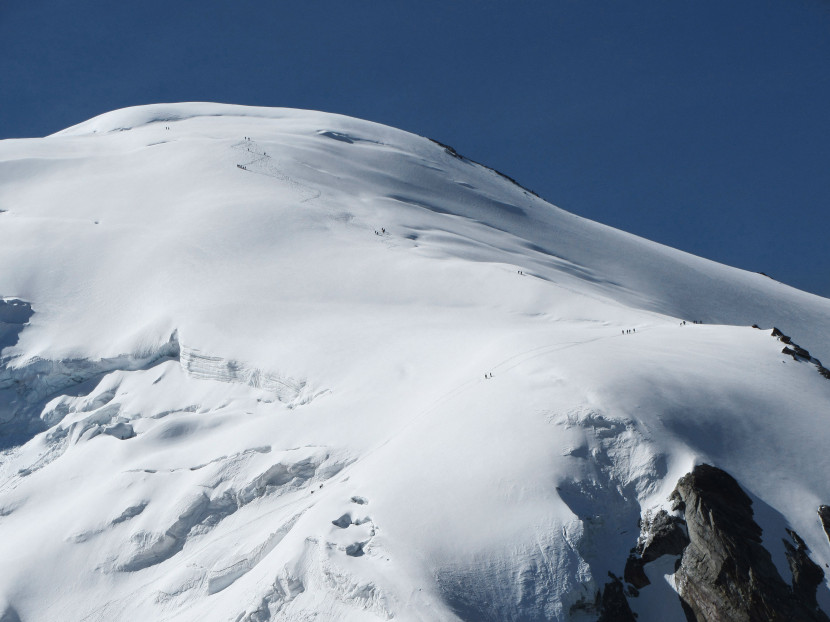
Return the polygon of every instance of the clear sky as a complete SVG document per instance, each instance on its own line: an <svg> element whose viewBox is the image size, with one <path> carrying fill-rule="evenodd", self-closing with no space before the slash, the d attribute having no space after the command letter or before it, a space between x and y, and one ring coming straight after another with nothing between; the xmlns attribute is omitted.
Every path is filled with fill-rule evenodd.
<svg viewBox="0 0 830 622"><path fill-rule="evenodd" d="M0 138L42 136L112 109L153 102L206 101L319 109L378 121L449 143L464 155L501 170L566 210L698 255L771 276L792 285L830 298L830 0L641 0L634 2L563 0L276 1L132 0L0 0Z"/></svg>

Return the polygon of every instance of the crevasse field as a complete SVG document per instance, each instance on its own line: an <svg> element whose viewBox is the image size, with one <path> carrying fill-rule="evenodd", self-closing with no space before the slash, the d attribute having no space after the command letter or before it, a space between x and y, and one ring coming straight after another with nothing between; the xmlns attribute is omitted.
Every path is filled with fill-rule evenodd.
<svg viewBox="0 0 830 622"><path fill-rule="evenodd" d="M817 359L830 360L830 301L754 274L695 257L559 210L508 179L427 139L374 123L317 112L192 103L137 107L106 114L46 138L0 141L0 615L4 621L77 620L494 621L593 620L584 607L613 573L620 575L643 514L664 506L679 477L704 461L729 471L752 497L765 542L782 574L788 573L781 540L786 526L797 530L822 568L830 562L830 546L815 512L830 501L830 384L810 361L787 356L770 332L775 325ZM649 565L651 584L629 603L642 620L685 621L670 579Z"/></svg>

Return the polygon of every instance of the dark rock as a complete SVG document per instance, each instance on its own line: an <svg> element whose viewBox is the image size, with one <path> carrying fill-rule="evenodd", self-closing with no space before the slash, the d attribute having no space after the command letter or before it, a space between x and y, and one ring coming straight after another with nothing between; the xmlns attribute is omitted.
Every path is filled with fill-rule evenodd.
<svg viewBox="0 0 830 622"><path fill-rule="evenodd" d="M632 554L627 559L624 571L624 580L629 584L636 588L641 589L650 584L650 581L646 575L644 569L644 563L642 559Z"/></svg>
<svg viewBox="0 0 830 622"><path fill-rule="evenodd" d="M451 146L441 142L434 139L428 139L432 142L438 145L443 148L445 152L455 158L463 160L464 156L461 155Z"/></svg>
<svg viewBox="0 0 830 622"><path fill-rule="evenodd" d="M830 506L826 505L822 505L818 507L818 512L822 526L829 541L830 539Z"/></svg>
<svg viewBox="0 0 830 622"><path fill-rule="evenodd" d="M523 190L539 198L539 196L536 192L524 186L513 178L491 167L479 163L466 157L459 153L452 147L434 139L427 139L443 148L447 154L460 160L480 166L489 170L518 187Z"/></svg>
<svg viewBox="0 0 830 622"><path fill-rule="evenodd" d="M803 540L793 530L787 530L793 544L784 539L786 557L793 577L792 588L794 596L800 601L808 605L813 609L817 609L816 590L823 581L824 573L821 568L809 558L808 550Z"/></svg>
<svg viewBox="0 0 830 622"><path fill-rule="evenodd" d="M647 514L640 522L641 533L637 545L631 552L626 562L624 573L624 578L626 582L636 588L641 589L651 583L644 571L644 565L665 555L680 555L689 542L682 520L676 516L672 516L663 509L653 515Z"/></svg>
<svg viewBox="0 0 830 622"><path fill-rule="evenodd" d="M697 618L693 609L681 598L680 601L684 614L686 618L687 622L697 622Z"/></svg>
<svg viewBox="0 0 830 622"><path fill-rule="evenodd" d="M782 342L791 346L783 348L782 353L792 356L795 361L798 356L813 363L817 368L821 376L830 380L830 370L824 367L819 360L811 356L810 352L792 341L790 337L785 335L778 329L774 327L772 330L772 336L777 337Z"/></svg>
<svg viewBox="0 0 830 622"><path fill-rule="evenodd" d="M778 338L782 342L786 344L791 344L791 338L783 333L775 327L773 327L771 335Z"/></svg>
<svg viewBox="0 0 830 622"><path fill-rule="evenodd" d="M644 524L645 539L638 546L638 550L645 564L664 555L680 555L689 543L689 539L683 527L683 521L678 517L670 515L665 510L661 510Z"/></svg>
<svg viewBox="0 0 830 622"><path fill-rule="evenodd" d="M792 356L794 359L796 356L811 360L810 352L794 343L790 343L791 347L787 347L783 348L782 353Z"/></svg>
<svg viewBox="0 0 830 622"><path fill-rule="evenodd" d="M728 473L709 465L699 465L689 474L680 479L671 497L684 509L690 543L683 552L680 565L674 576L677 589L688 617L696 622L742 622L795 620L809 622L830 622L829 618L815 607L815 591L809 599L802 594L814 580L815 571L805 564L801 566L797 592L789 587L779 575L768 552L761 544L761 529L754 520L751 500ZM794 546L795 558L799 558L798 548Z"/></svg>
<svg viewBox="0 0 830 622"><path fill-rule="evenodd" d="M586 615L587 614L591 615L596 613L600 610L601 604L601 591L597 590L594 601L590 601L584 597L582 597L570 607L569 612L571 616L578 614Z"/></svg>
<svg viewBox="0 0 830 622"><path fill-rule="evenodd" d="M636 618L631 610L626 598L621 580L609 574L613 580L605 584L602 594L600 605L600 614L597 622L636 622Z"/></svg>
<svg viewBox="0 0 830 622"><path fill-rule="evenodd" d="M367 542L356 542L346 547L345 551L348 556L355 557L360 557L365 554L364 547Z"/></svg>
<svg viewBox="0 0 830 622"><path fill-rule="evenodd" d="M760 329L760 328L757 324L753 324L752 327L752 328L756 329Z"/></svg>

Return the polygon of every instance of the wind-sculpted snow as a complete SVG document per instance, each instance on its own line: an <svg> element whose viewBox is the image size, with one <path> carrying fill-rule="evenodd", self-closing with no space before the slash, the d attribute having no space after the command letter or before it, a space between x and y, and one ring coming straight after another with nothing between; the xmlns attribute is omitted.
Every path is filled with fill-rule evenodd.
<svg viewBox="0 0 830 622"><path fill-rule="evenodd" d="M275 464L239 490L227 489L219 496L213 498L203 492L186 501L182 512L163 533L141 532L133 534L130 547L116 566L116 570L135 571L163 562L182 550L192 532L210 529L243 507L267 494L284 494L285 490L305 487L309 481L315 478L320 463L310 457L288 465L281 463ZM281 540L280 536L271 535L258 549L227 567L214 571L208 579L208 594L221 591L246 572ZM278 530L283 538L297 517L293 517Z"/></svg>
<svg viewBox="0 0 830 622"><path fill-rule="evenodd" d="M670 514L669 496L681 478L702 462L726 470L751 497L772 561L786 580L788 552L777 534L797 533L805 569L830 563L830 545L817 511L830 503L829 385L821 370L830 357L830 302L763 277L697 258L563 212L502 175L428 139L364 121L316 112L203 104L166 104L111 112L47 138L0 142L0 572L0 615L12 620L245 620L596 621L615 603L647 620L684 621L669 554L642 564L633 591L621 578L643 526ZM818 605L830 603L826 580L818 589Z"/></svg>

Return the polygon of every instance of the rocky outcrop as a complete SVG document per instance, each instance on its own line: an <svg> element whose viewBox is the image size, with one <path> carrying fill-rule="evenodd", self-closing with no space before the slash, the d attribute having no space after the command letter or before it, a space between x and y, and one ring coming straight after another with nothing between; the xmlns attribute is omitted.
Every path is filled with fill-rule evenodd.
<svg viewBox="0 0 830 622"><path fill-rule="evenodd" d="M785 583L774 566L770 554L761 544L761 529L753 518L752 501L729 474L713 466L699 464L692 472L681 478L672 496L676 509L683 511L689 538L674 578L675 584L689 619L695 622L740 622L797 620L826 622L830 619L816 607L815 589L823 577L822 571L809 558L803 541L791 532L794 545L788 543L788 556L793 573L793 587Z"/></svg>
<svg viewBox="0 0 830 622"><path fill-rule="evenodd" d="M664 510L660 510L655 515L647 517L643 525L643 535L638 543L637 550L644 563L653 561L664 555L680 555L688 544L689 539L684 526L683 520L676 516L671 515Z"/></svg>
<svg viewBox="0 0 830 622"><path fill-rule="evenodd" d="M793 348L787 347L783 348L782 353L790 355L797 360L796 357L800 357L809 360L811 359L810 352L802 348L797 345L790 342Z"/></svg>
<svg viewBox="0 0 830 622"><path fill-rule="evenodd" d="M663 509L654 514L648 513L641 522L641 534L636 547L632 550L626 563L624 574L625 581L634 587L640 589L651 583L644 572L644 565L665 555L676 556L682 554L689 541L683 521L679 517L671 515Z"/></svg>
<svg viewBox="0 0 830 622"><path fill-rule="evenodd" d="M816 594L817 589L824 579L824 573L821 568L809 558L808 550L803 540L793 531L788 529L787 532L792 542L784 541L786 555L793 579L792 584L792 591L796 599L813 609L818 609Z"/></svg>
<svg viewBox="0 0 830 622"><path fill-rule="evenodd" d="M820 375L826 379L830 379L830 371L822 365L821 361L811 355L809 351L794 343L790 337L784 334L777 327L772 328L771 336L775 337L781 342L788 345L782 349L782 354L788 355L792 357L794 361L807 361L815 365ZM758 328L755 324L752 326Z"/></svg>
<svg viewBox="0 0 830 622"><path fill-rule="evenodd" d="M630 607L624 594L622 581L617 577L611 574L612 581L608 582L603 589L600 601L600 615L597 622L636 622L636 618Z"/></svg>
<svg viewBox="0 0 830 622"><path fill-rule="evenodd" d="M467 162L491 171L526 192L531 194L537 198L541 198L536 192L524 186L513 178L493 168L470 159L463 155L457 152L457 150L451 146L433 139L428 138L429 141L443 148L446 153L454 158Z"/></svg>
<svg viewBox="0 0 830 622"><path fill-rule="evenodd" d="M680 603L689 622L830 622L828 617L817 605L817 590L824 582L824 571L810 557L805 543L794 530L787 529L783 543L792 578L790 585L781 577L762 541L762 529L754 520L751 500L729 473L709 465L700 465L679 480L671 498L676 516L664 510L646 512L640 522L641 532L636 546L631 551L625 567L624 579L628 586L625 591L616 576L596 598L602 620L628 620L626 595L635 599L643 589L652 589L644 567L664 555L676 556L673 584L680 598ZM830 506L823 505L817 509L824 528L830 540Z"/></svg>
<svg viewBox="0 0 830 622"><path fill-rule="evenodd" d="M642 559L632 554L627 559L624 571L624 581L637 590L644 588L651 583L646 574L644 568L644 563Z"/></svg>
<svg viewBox="0 0 830 622"><path fill-rule="evenodd" d="M830 541L830 506L826 505L821 505L818 509L818 513L825 533Z"/></svg>

